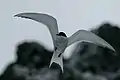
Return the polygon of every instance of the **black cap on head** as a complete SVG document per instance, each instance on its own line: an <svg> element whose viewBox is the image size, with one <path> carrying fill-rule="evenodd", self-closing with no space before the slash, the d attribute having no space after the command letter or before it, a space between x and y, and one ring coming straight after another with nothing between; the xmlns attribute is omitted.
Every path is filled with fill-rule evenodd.
<svg viewBox="0 0 120 80"><path fill-rule="evenodd" d="M63 32L61 32L58 34L56 35L67 37L65 33Z"/></svg>

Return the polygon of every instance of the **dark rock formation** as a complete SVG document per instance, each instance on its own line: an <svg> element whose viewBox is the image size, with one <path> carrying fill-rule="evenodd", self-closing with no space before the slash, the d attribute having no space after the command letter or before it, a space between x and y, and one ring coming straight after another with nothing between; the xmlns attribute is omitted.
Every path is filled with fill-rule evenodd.
<svg viewBox="0 0 120 80"><path fill-rule="evenodd" d="M106 72L110 74L118 75L120 73L116 72L120 69L120 40L119 35L120 37L120 29L117 25L113 25L109 23L103 23L103 24L98 27L99 28L93 29L91 31L105 40L115 48L116 52L116 53L115 53L112 51L106 48L101 47L97 45L93 45L95 44L85 42L81 43L78 44L74 52L73 51L74 55L71 58L70 63L69 61L69 65L70 65L74 66L71 68L75 68L73 70L74 73L77 69L77 71L82 72L82 74L86 72L90 72L94 75L102 75L102 76L107 78L108 79L109 77L105 75L103 75L104 71L106 74ZM115 54L117 53L116 57L114 54ZM114 79L115 75L113 78Z"/></svg>
<svg viewBox="0 0 120 80"><path fill-rule="evenodd" d="M40 68L48 67L49 64L52 56L52 51L49 51L43 47L43 46L36 42L24 42L20 44L17 47L16 54L17 52L16 57L17 55L17 60L9 65L8 66L4 72L0 77L0 80L27 80L25 79L29 78L34 74L40 71L42 69Z"/></svg>

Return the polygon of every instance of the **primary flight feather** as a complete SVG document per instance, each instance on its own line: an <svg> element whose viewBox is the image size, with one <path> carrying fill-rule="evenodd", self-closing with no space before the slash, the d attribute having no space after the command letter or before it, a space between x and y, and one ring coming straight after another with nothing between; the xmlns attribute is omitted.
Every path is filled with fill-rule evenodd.
<svg viewBox="0 0 120 80"><path fill-rule="evenodd" d="M53 17L47 14L41 13L21 13L14 16L25 18L30 19L31 19L44 24L45 25L46 25L50 32L52 37L54 46L54 50L53 54L49 67L51 66L53 62L54 62L60 65L62 71L63 73L63 54L66 48L72 44L78 41L84 42L88 42L93 43L99 45L103 47L106 47L114 51L115 51L113 47L108 43L104 40L93 33L89 31L83 30L79 30L72 35L73 36L67 37L66 34L63 32L59 32L57 22L57 20Z"/></svg>
<svg viewBox="0 0 120 80"><path fill-rule="evenodd" d="M56 34L58 34L58 27L57 22L55 18L51 16L46 14L42 14L41 12L41 14L37 13L23 13L15 15L16 18L16 16L19 17L31 19L44 24L45 25L46 25L50 32L53 40L53 43L56 43L54 42L55 40Z"/></svg>

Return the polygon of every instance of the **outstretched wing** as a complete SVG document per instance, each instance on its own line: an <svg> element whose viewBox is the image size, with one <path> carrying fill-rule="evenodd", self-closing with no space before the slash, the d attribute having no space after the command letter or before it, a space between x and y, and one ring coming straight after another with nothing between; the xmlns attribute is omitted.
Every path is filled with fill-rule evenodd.
<svg viewBox="0 0 120 80"><path fill-rule="evenodd" d="M53 40L54 46L55 44L56 33L57 35L59 31L58 30L57 20L53 17L47 14L39 13L19 13L21 14L16 14L15 17L18 16L16 17L20 17L34 20L43 24L46 25L50 32Z"/></svg>
<svg viewBox="0 0 120 80"><path fill-rule="evenodd" d="M93 43L103 47L106 47L114 51L116 50L108 43L104 40L93 33L89 31L84 30L80 30L78 31L68 38L68 46L78 41L79 41L83 42L81 41Z"/></svg>

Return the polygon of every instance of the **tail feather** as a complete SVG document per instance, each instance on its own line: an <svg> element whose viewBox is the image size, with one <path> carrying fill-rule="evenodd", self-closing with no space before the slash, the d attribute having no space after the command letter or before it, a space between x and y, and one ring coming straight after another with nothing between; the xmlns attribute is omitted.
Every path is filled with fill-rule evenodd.
<svg viewBox="0 0 120 80"><path fill-rule="evenodd" d="M54 52L50 63L49 68L50 68L53 63L55 63L59 65L62 71L63 74L63 63L62 54L59 58L58 55L58 53Z"/></svg>

